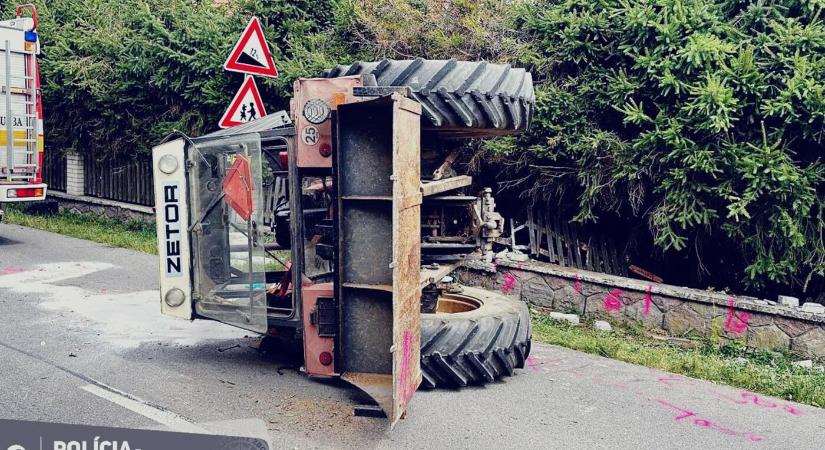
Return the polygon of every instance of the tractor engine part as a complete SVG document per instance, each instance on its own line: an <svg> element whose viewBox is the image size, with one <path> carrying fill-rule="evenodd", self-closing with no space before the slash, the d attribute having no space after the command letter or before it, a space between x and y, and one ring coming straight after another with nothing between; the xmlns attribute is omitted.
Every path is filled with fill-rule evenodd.
<svg viewBox="0 0 825 450"><path fill-rule="evenodd" d="M293 90L294 96L290 103L291 115L295 120L297 139L296 163L298 167L307 168L330 168L332 164L331 156L332 152L332 123L331 116L337 109L338 105L357 101L352 92L353 87L362 85L361 77L356 76L338 78L334 80L318 79L300 79L295 81Z"/></svg>
<svg viewBox="0 0 825 450"><path fill-rule="evenodd" d="M444 162L433 172L432 176L432 180L436 181L447 177L454 176L454 171L451 171L452 164L454 163L458 156L458 150L453 150L444 160Z"/></svg>
<svg viewBox="0 0 825 450"><path fill-rule="evenodd" d="M482 260L487 263L491 263L494 255L493 248L493 243L504 234L505 221L501 214L495 211L495 202L490 188L485 188L475 207L475 213L479 244L482 254Z"/></svg>
<svg viewBox="0 0 825 450"><path fill-rule="evenodd" d="M334 353L335 341L338 331L338 307L332 283L321 283L304 287L302 301L304 335L304 362L307 373L318 375L335 375Z"/></svg>

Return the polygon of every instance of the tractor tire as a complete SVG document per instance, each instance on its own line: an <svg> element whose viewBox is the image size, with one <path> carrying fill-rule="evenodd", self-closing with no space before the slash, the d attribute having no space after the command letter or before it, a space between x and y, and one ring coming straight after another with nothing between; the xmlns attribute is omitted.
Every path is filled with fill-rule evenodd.
<svg viewBox="0 0 825 450"><path fill-rule="evenodd" d="M532 118L535 105L535 97L531 74L524 69L498 64L449 60L426 60L419 58L412 60L394 60L386 59L375 62L357 62L350 65L340 65L323 72L322 77L328 78L369 74L374 75L378 86L408 86L414 99L421 104L425 129L434 128L444 134L460 137L481 137L510 134L526 130Z"/></svg>
<svg viewBox="0 0 825 450"><path fill-rule="evenodd" d="M509 299L499 293L464 286L462 294L442 294L436 314L421 314L421 367L423 388L458 388L492 382L501 377L514 375L516 368L523 368L530 351L532 333L529 311L525 302ZM477 309L464 310L473 307Z"/></svg>

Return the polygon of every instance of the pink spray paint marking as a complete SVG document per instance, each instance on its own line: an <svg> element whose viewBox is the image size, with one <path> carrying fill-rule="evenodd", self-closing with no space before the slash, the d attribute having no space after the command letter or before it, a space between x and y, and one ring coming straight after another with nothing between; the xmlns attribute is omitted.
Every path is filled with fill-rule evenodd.
<svg viewBox="0 0 825 450"><path fill-rule="evenodd" d="M401 402L402 406L406 404L412 396L414 389L412 385L411 375L412 349L412 334L408 329L404 334L402 346L402 351L401 372L400 376Z"/></svg>
<svg viewBox="0 0 825 450"><path fill-rule="evenodd" d="M775 408L778 406L776 403L766 400L760 399L759 395L746 391L739 393L743 399L746 399L746 402L750 402L757 406L768 408Z"/></svg>
<svg viewBox="0 0 825 450"><path fill-rule="evenodd" d="M675 412L674 421L704 430L712 430L734 438L744 439L748 442L753 443L763 442L766 438L753 432L734 430L707 418L696 412L672 403L665 399L656 397L615 379L615 374L593 373L590 367L573 367L562 369L557 372L568 372L577 379L588 380L601 385L623 390L636 396L641 403L654 402ZM790 414L802 416L806 413L791 405L773 401L748 391L740 391L738 396L725 396L717 391L707 388L697 381L690 378L674 374L663 373L648 367L649 372L657 382L668 388L683 387L693 390L714 394L739 405L754 405L761 408L779 411L780 409ZM558 360L543 360L542 364L553 363ZM586 369L586 373L581 370Z"/></svg>
<svg viewBox="0 0 825 450"><path fill-rule="evenodd" d="M620 298L623 294L622 290L618 289L614 289L605 297L604 302L604 309L609 312L617 312L622 308L622 303Z"/></svg>
<svg viewBox="0 0 825 450"><path fill-rule="evenodd" d="M743 437L744 438L751 442L760 442L765 439L763 437L750 432L741 432L735 431L715 423L707 419L700 417L694 412L672 404L662 399L656 399L655 401L660 404L676 411L681 414L673 418L677 421L694 417L690 422L694 425L703 428L713 428L727 435Z"/></svg>
<svg viewBox="0 0 825 450"><path fill-rule="evenodd" d="M527 363L530 368L535 372L540 372L540 368L532 356L529 356L526 360Z"/></svg>
<svg viewBox="0 0 825 450"><path fill-rule="evenodd" d="M764 401L760 399L758 395L755 394L748 391L742 391L739 398L732 397L720 392L714 392L718 397L740 405L753 404L761 407L768 408L776 408L778 405L775 403L768 401Z"/></svg>
<svg viewBox="0 0 825 450"><path fill-rule="evenodd" d="M803 411L791 405L784 405L783 408L784 411L795 416L804 416L805 414Z"/></svg>
<svg viewBox="0 0 825 450"><path fill-rule="evenodd" d="M739 405L754 405L762 408L780 410L795 416L803 416L806 414L799 409L789 404L782 405L781 410L779 407L780 405L772 401L761 398L756 394L748 391L742 391L738 394L740 398L733 397L718 391L712 391L718 398L726 400Z"/></svg>
<svg viewBox="0 0 825 450"><path fill-rule="evenodd" d="M503 274L503 281L501 290L506 294L513 290L516 284L516 277L509 273Z"/></svg>
<svg viewBox="0 0 825 450"><path fill-rule="evenodd" d="M578 272L575 276L576 280L574 284L574 290L578 296L581 294L582 290L581 280L579 275Z"/></svg>
<svg viewBox="0 0 825 450"><path fill-rule="evenodd" d="M644 317L649 317L651 308L652 298L651 293L652 287L653 286L649 285L648 286L644 300L644 308L643 313Z"/></svg>
<svg viewBox="0 0 825 450"><path fill-rule="evenodd" d="M546 359L539 355L532 355L527 359L532 359L536 363L540 364L542 366L551 366L557 368L561 371L569 371L569 369L563 369L564 365L566 365L562 363L568 362L564 358Z"/></svg>
<svg viewBox="0 0 825 450"><path fill-rule="evenodd" d="M0 269L0 275L12 274L24 272L25 270L26 269L18 268L7 268L3 269Z"/></svg>
<svg viewBox="0 0 825 450"><path fill-rule="evenodd" d="M676 381L683 381L683 378L677 375L669 374L668 375L661 377L657 377L657 382L666 386L671 389L674 386L670 383Z"/></svg>
<svg viewBox="0 0 825 450"><path fill-rule="evenodd" d="M726 322L725 323L725 330L731 334L740 335L747 329L749 321L751 317L749 313L743 312L736 313L734 309L735 303L734 298L728 298L728 304L729 308Z"/></svg>
<svg viewBox="0 0 825 450"><path fill-rule="evenodd" d="M675 421L682 421L704 429L713 429L727 435L731 436L744 438L753 443L764 441L764 437L751 432L742 432L733 430L716 423L706 418L700 416L695 412L675 405L665 400L656 398L648 398L647 400L656 402L663 406L670 408L678 413L674 418ZM623 383L613 381L599 374L595 374L588 377L591 380L597 383L615 388L629 390L629 386ZM670 382L677 381L690 382L690 379L671 374L667 374L666 376L658 377L657 381L671 388ZM646 397L642 391L633 389L632 392L637 396L641 398Z"/></svg>
<svg viewBox="0 0 825 450"><path fill-rule="evenodd" d="M594 381L601 383L608 383L609 381L608 379L601 375L595 374L597 375L592 375L590 378Z"/></svg>
<svg viewBox="0 0 825 450"><path fill-rule="evenodd" d="M728 395L715 389L704 389L692 379L673 374L668 374L664 376L657 377L656 381L668 388L674 388L673 382L677 382L691 386L697 386L702 390L718 398L740 405L754 405L762 408L769 409L780 410L780 404L776 403L749 391L744 390L739 392L739 397ZM781 410L789 414L796 416L804 416L805 412L796 407L789 404L781 405Z"/></svg>

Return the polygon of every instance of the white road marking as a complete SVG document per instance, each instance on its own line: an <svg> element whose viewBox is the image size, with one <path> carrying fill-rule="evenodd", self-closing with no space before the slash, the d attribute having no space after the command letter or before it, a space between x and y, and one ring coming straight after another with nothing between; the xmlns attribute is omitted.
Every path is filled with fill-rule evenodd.
<svg viewBox="0 0 825 450"><path fill-rule="evenodd" d="M89 384L81 387L85 391L123 407L169 428L174 431L193 433L198 433L211 434L209 431L196 425L177 414L154 407L139 399L130 395L109 387L105 389L97 385Z"/></svg>

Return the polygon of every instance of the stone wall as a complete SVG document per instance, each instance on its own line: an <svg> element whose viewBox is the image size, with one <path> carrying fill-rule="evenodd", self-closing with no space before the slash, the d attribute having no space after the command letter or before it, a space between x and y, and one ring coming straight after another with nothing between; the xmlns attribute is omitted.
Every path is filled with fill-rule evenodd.
<svg viewBox="0 0 825 450"><path fill-rule="evenodd" d="M148 223L154 223L155 219L154 212L154 208L145 206L86 196L80 196L54 191L49 191L48 197L58 202L60 211L67 211L77 213L90 213L110 218L121 220L136 220Z"/></svg>
<svg viewBox="0 0 825 450"><path fill-rule="evenodd" d="M748 297L736 297L723 293L699 290L561 267L555 265L532 261L524 262L498 261L494 274L482 269L465 269L457 273L462 283L500 290L540 308L562 312L572 312L606 319L611 322L640 323L650 329L657 329L676 337L703 337L737 341L752 348L776 350L789 350L802 356L825 360L825 313L811 312L799 307L782 306L775 302Z"/></svg>

